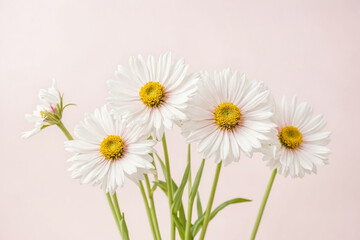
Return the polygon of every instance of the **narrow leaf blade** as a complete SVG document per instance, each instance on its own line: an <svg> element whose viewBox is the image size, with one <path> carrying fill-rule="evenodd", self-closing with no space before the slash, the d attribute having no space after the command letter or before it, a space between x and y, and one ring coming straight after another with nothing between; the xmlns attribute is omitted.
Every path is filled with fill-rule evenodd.
<svg viewBox="0 0 360 240"><path fill-rule="evenodd" d="M228 206L233 204L245 202L250 202L251 200L243 198L235 198L230 200L229 200L221 204L212 211L210 215L210 221L223 209ZM194 238L196 235L200 230L204 219L204 215L201 216L203 217L198 218L194 224L191 231Z"/></svg>
<svg viewBox="0 0 360 240"><path fill-rule="evenodd" d="M194 198L196 194L197 193L201 178L205 162L205 159L203 159L201 164L199 168L193 183L193 185L191 189L189 198L194 199Z"/></svg>
<svg viewBox="0 0 360 240"><path fill-rule="evenodd" d="M202 217L203 216L203 212L200 196L198 191L197 194L197 202L196 200L197 204L197 212L198 218Z"/></svg>
<svg viewBox="0 0 360 240"><path fill-rule="evenodd" d="M160 188L167 196L167 186L166 182L159 180L158 181L154 181L154 185L159 186L157 187L161 187Z"/></svg>
<svg viewBox="0 0 360 240"><path fill-rule="evenodd" d="M120 221L120 226L122 233L121 233L123 240L129 240L128 228L127 227L124 214L122 214L122 217Z"/></svg>
<svg viewBox="0 0 360 240"><path fill-rule="evenodd" d="M175 192L173 202L172 208L172 212L175 213L179 210L180 206L182 203L182 197L184 190L185 187L187 182L190 170L190 165L188 164L186 168L181 182L178 188Z"/></svg>
<svg viewBox="0 0 360 240"><path fill-rule="evenodd" d="M184 240L185 232L184 227L182 223L179 220L173 213L172 216L172 217L177 228L180 236L182 240L183 238Z"/></svg>

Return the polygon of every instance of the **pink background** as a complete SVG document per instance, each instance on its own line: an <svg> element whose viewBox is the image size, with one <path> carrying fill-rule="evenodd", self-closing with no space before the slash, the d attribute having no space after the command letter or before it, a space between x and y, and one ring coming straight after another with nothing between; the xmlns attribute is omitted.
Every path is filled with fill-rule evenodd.
<svg viewBox="0 0 360 240"><path fill-rule="evenodd" d="M20 139L21 132L33 128L24 120L24 114L32 112L37 102L38 89L50 87L52 77L57 79L59 89L65 93L65 101L78 104L66 110L63 121L71 131L84 113L102 105L108 95L106 80L112 77L117 64L127 65L128 57L137 53L157 55L170 50L175 58L185 57L191 71L220 69L230 67L247 73L249 78L266 82L276 98L298 94L300 101L307 101L313 105L316 113L323 113L328 122L327 129L333 132L330 146L333 152L328 166L319 168L318 174L299 179L277 177L256 239L360 239L360 230L359 145L359 115L360 5L359 1L249 1L167 1L163 0L101 1L28 1L0 0L0 120L1 134L0 201L0 239L8 240L17 239L37 240L120 239L102 190L71 180L66 159L72 155L63 150L64 135L54 126L27 141ZM254 202L235 205L222 211L209 226L207 239L248 239L270 173L258 154L252 159L244 159L223 169L214 206L230 198L237 197L251 198ZM129 181L118 192L121 208L125 211L132 240L152 239L139 189ZM174 178L179 181L185 165L186 146L176 127L168 136ZM167 199L158 190L155 195L164 240L169 239ZM214 162L207 162L201 187L202 201L206 203L215 166ZM195 168L199 165L199 157L193 150Z"/></svg>

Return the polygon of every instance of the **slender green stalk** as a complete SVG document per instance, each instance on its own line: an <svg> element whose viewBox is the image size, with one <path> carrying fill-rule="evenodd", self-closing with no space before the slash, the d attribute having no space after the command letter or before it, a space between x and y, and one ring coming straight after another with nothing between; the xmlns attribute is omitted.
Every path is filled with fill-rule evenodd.
<svg viewBox="0 0 360 240"><path fill-rule="evenodd" d="M258 212L257 218L255 222L251 236L250 240L254 240L256 236L258 230L262 217L266 204L272 188L273 183L277 173L277 169L274 169L270 178L261 203L260 208Z"/></svg>
<svg viewBox="0 0 360 240"><path fill-rule="evenodd" d="M162 139L162 142L164 153L166 169L167 179L168 198L169 202L170 217L171 223L171 240L175 240L175 224L172 215L173 214L171 208L172 208L173 198L172 178L171 176L169 158L167 146L165 135L165 132Z"/></svg>
<svg viewBox="0 0 360 240"><path fill-rule="evenodd" d="M111 210L115 220L117 226L121 236L122 234L121 228L120 224L120 221L118 217L117 218L117 214L116 212L111 198L110 193L107 193L106 196Z"/></svg>
<svg viewBox="0 0 360 240"><path fill-rule="evenodd" d="M187 162L190 167L188 179L188 194L190 197L190 194L192 186L191 168L191 144L188 144L188 151L187 158Z"/></svg>
<svg viewBox="0 0 360 240"><path fill-rule="evenodd" d="M154 158L153 154L151 152L150 156L151 156L153 160L152 163L154 167L155 172L157 172L157 168Z"/></svg>
<svg viewBox="0 0 360 240"><path fill-rule="evenodd" d="M192 239L191 236L190 228L191 226L192 213L194 200L196 198L189 197L187 213L187 217L185 233L185 240L189 240Z"/></svg>
<svg viewBox="0 0 360 240"><path fill-rule="evenodd" d="M64 133L68 140L73 140L73 138L62 122L60 121L57 125L62 131Z"/></svg>
<svg viewBox="0 0 360 240"><path fill-rule="evenodd" d="M115 211L120 222L121 218L122 220L121 212L119 206L117 197L116 192L115 192L112 197L114 205Z"/></svg>
<svg viewBox="0 0 360 240"><path fill-rule="evenodd" d="M223 162L221 162L217 164L216 170L213 182L213 184L208 202L207 208L205 214L204 220L201 233L199 240L203 240L204 239L208 224L210 220L210 215L213 202L215 194L218 181L221 169L222 163Z"/></svg>
<svg viewBox="0 0 360 240"><path fill-rule="evenodd" d="M157 239L155 230L154 225L151 214L149 205L145 191L143 184L140 180L139 182L139 186L144 202L144 203L146 210L148 218L148 219L153 236L154 239Z"/></svg>
<svg viewBox="0 0 360 240"><path fill-rule="evenodd" d="M155 231L156 236L158 240L161 240L161 236L158 223L155 206L154 202L153 195L150 184L149 178L147 174L144 174L145 178L146 185L149 198L151 207L150 209L153 223Z"/></svg>
<svg viewBox="0 0 360 240"><path fill-rule="evenodd" d="M122 214L120 209L118 201L116 192L115 192L112 197L113 201L114 209L115 207L115 212L117 216L120 226L121 231L121 235L123 239L124 240L128 240L129 238L128 232L125 219Z"/></svg>
<svg viewBox="0 0 360 240"><path fill-rule="evenodd" d="M191 198L190 195L192 186L191 171L191 146L192 145L188 144L188 150L187 161L189 166L190 164L190 168L188 180L188 201L187 218L185 232L185 240L189 240L191 239L190 226L191 228L192 212L193 208L194 198Z"/></svg>

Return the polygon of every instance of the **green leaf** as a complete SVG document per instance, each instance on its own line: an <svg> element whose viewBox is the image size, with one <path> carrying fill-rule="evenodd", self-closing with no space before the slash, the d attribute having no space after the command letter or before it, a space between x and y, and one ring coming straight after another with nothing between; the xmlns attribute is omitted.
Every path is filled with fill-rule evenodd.
<svg viewBox="0 0 360 240"><path fill-rule="evenodd" d="M180 236L182 240L183 239L186 237L184 237L185 235L185 231L184 226L177 217L177 215L176 217L173 213L172 216L172 217L177 228Z"/></svg>
<svg viewBox="0 0 360 240"><path fill-rule="evenodd" d="M188 164L186 168L181 182L178 188L175 192L172 207L172 212L175 213L179 210L180 206L182 203L182 197L184 190L185 187L187 182L190 170L190 165Z"/></svg>
<svg viewBox="0 0 360 240"><path fill-rule="evenodd" d="M210 217L210 221L216 216L218 212L219 212L226 207L232 204L247 202L251 201L252 200L241 198L235 198L230 200L229 200L221 204L211 212ZM201 216L203 217L198 218L194 224L191 231L192 232L192 236L195 237L197 233L198 233L202 226L202 224L204 220L204 215Z"/></svg>
<svg viewBox="0 0 360 240"><path fill-rule="evenodd" d="M158 174L157 169L155 163L154 157L152 153L149 153L149 157L150 155L152 159L152 164L154 167L153 171L152 169L151 172L154 177L155 181L155 182L159 180L158 178ZM152 195L153 195L153 194L156 190L158 186L155 184L154 184L151 189L149 194ZM152 139L151 135L148 139Z"/></svg>
<svg viewBox="0 0 360 240"><path fill-rule="evenodd" d="M161 188L162 190L166 195L167 197L167 183L163 181L159 180L155 181L154 180L154 184ZM174 190L176 191L178 188L178 187L174 181L172 181L173 185L172 185Z"/></svg>
<svg viewBox="0 0 360 240"><path fill-rule="evenodd" d="M201 202L199 192L197 192L197 212L198 218L202 217L203 215L202 205Z"/></svg>
<svg viewBox="0 0 360 240"><path fill-rule="evenodd" d="M185 226L186 222L186 220L184 208L182 203L181 203L179 211L179 219L181 223Z"/></svg>
<svg viewBox="0 0 360 240"><path fill-rule="evenodd" d="M205 159L203 159L201 164L196 175L195 179L193 183L193 185L190 192L189 198L194 199L196 194L197 193L201 178L205 162Z"/></svg>
<svg viewBox="0 0 360 240"><path fill-rule="evenodd" d="M179 216L177 220L182 224L184 225L186 224L186 220L184 208L182 202L180 205L179 212ZM167 186L166 182L159 180L154 182L165 194L167 197ZM165 179L167 179L166 168L164 163L158 154L156 152L156 155L158 159L164 175ZM172 187L174 192L176 192L178 188L177 184L172 180Z"/></svg>
<svg viewBox="0 0 360 240"><path fill-rule="evenodd" d="M167 175L166 167L164 163L158 154L156 152L156 155L160 163L162 170L164 176L166 181L167 181L168 178Z"/></svg>
<svg viewBox="0 0 360 240"><path fill-rule="evenodd" d="M43 129L50 126L51 125L43 125L40 129L42 130Z"/></svg>
<svg viewBox="0 0 360 240"><path fill-rule="evenodd" d="M184 208L182 202L178 211L179 212L178 221L180 221L184 226L186 223L186 218ZM158 186L165 194L167 197L167 186L166 182L159 180L158 181L154 181L154 184ZM178 187L174 181L173 182L173 188L175 191L179 188Z"/></svg>
<svg viewBox="0 0 360 240"><path fill-rule="evenodd" d="M166 195L167 197L167 186L166 182L159 180L155 181L154 180L154 185L158 186Z"/></svg>
<svg viewBox="0 0 360 240"><path fill-rule="evenodd" d="M120 221L120 225L122 238L124 240L129 240L129 236L127 227L124 214L123 213Z"/></svg>
<svg viewBox="0 0 360 240"><path fill-rule="evenodd" d="M64 109L69 106L76 106L76 104L70 103L71 104L67 104L62 108Z"/></svg>
<svg viewBox="0 0 360 240"><path fill-rule="evenodd" d="M186 224L186 220L184 208L182 203L180 204L179 215L179 221L183 224L185 225ZM153 183L157 184L160 188L165 194L167 197L167 186L166 182L160 180ZM173 180L173 188L175 191L179 188L178 187Z"/></svg>

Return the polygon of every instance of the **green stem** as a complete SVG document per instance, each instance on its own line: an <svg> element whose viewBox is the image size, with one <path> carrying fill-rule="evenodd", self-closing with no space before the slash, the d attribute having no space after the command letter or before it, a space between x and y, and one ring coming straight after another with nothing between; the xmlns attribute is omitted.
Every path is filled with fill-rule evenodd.
<svg viewBox="0 0 360 240"><path fill-rule="evenodd" d="M62 131L64 133L68 140L73 140L73 138L62 122L60 121L57 125Z"/></svg>
<svg viewBox="0 0 360 240"><path fill-rule="evenodd" d="M187 158L187 162L190 167L188 179L188 194L190 197L190 194L192 186L191 168L191 144L188 144L188 151Z"/></svg>
<svg viewBox="0 0 360 240"><path fill-rule="evenodd" d="M149 205L145 191L143 184L140 180L139 182L139 186L144 202L144 203L146 210L148 218L148 219L153 236L154 239L157 239L155 231L154 224L152 219L150 210Z"/></svg>
<svg viewBox="0 0 360 240"><path fill-rule="evenodd" d="M121 213L119 206L117 197L116 192L115 192L112 197L115 209L115 211L119 220L120 222L122 218Z"/></svg>
<svg viewBox="0 0 360 240"><path fill-rule="evenodd" d="M121 228L120 224L120 221L118 217L117 218L117 214L116 212L111 198L110 193L106 193L106 196L111 210L115 220L117 226L121 236L122 234Z"/></svg>
<svg viewBox="0 0 360 240"><path fill-rule="evenodd" d="M277 169L274 169L270 178L265 192L261 203L260 208L258 212L257 218L255 222L251 236L250 240L254 240L256 236L258 230L262 217L266 204L272 188L273 183L277 173Z"/></svg>
<svg viewBox="0 0 360 240"><path fill-rule="evenodd" d="M188 203L187 217L185 233L185 240L190 240L192 239L190 230L191 226L192 213L194 200L196 198L191 198L190 196Z"/></svg>
<svg viewBox="0 0 360 240"><path fill-rule="evenodd" d="M168 193L169 205L170 214L171 228L171 240L175 240L175 224L172 215L173 214L171 208L172 208L173 198L172 178L171 176L169 158L167 146L165 135L165 132L162 139L162 143L164 152L166 169L167 179L166 177Z"/></svg>
<svg viewBox="0 0 360 240"><path fill-rule="evenodd" d="M221 162L217 164L217 165L215 174L211 191L210 196L208 202L207 208L205 214L204 220L201 233L199 240L203 240L204 239L208 224L210 220L210 215L213 202L215 194L218 181L222 164L222 162Z"/></svg>
<svg viewBox="0 0 360 240"><path fill-rule="evenodd" d="M121 233L123 240L128 240L129 238L128 232L125 219L122 214L120 210L120 209L116 192L115 192L112 197L115 210L115 212L116 214L120 225Z"/></svg>
<svg viewBox="0 0 360 240"><path fill-rule="evenodd" d="M192 186L191 173L191 146L192 145L188 144L188 149L187 162L189 166L190 164L190 168L188 180L188 201L187 218L185 232L185 240L189 240L191 239L190 226L191 228L192 212L193 208L194 198L191 198L190 195Z"/></svg>
<svg viewBox="0 0 360 240"><path fill-rule="evenodd" d="M151 207L150 209L153 223L154 225L155 233L158 240L161 240L161 236L158 223L155 206L154 202L153 195L150 184L149 178L147 174L144 174L145 178L146 185L149 198Z"/></svg>

